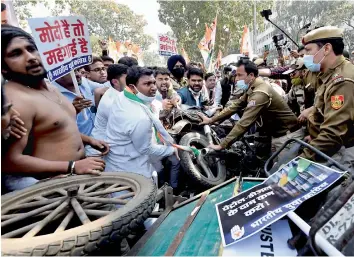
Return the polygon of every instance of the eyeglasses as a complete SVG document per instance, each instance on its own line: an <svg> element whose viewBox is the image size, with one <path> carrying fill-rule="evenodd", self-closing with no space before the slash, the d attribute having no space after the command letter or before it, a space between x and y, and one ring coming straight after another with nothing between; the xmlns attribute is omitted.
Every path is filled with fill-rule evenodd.
<svg viewBox="0 0 354 257"><path fill-rule="evenodd" d="M102 67L100 68L96 68L92 70L89 71L91 71L99 73L99 72L103 71L103 72L107 70L107 68L106 67Z"/></svg>

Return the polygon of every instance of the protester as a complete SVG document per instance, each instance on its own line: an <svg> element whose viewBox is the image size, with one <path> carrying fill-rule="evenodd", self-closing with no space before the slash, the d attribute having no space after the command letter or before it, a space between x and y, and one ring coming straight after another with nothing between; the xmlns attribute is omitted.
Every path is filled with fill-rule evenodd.
<svg viewBox="0 0 354 257"><path fill-rule="evenodd" d="M186 105L193 106L203 107L207 104L209 100L207 94L206 96L202 94L203 82L203 73L200 69L196 68L190 68L188 71L187 76L188 82L188 86L178 90L178 94L180 95L181 99L181 103Z"/></svg>
<svg viewBox="0 0 354 257"><path fill-rule="evenodd" d="M305 75L305 79L312 78L313 73L317 74L316 96L314 106L310 108L308 118L308 129L310 136L310 144L319 150L339 161L353 171L354 155L354 118L353 114L354 104L354 65L345 59L343 55L344 44L343 41L343 30L335 27L327 26L313 30L303 37L306 53L304 60L305 65L310 71ZM321 159L308 149L305 149L303 156L309 159L317 161Z"/></svg>
<svg viewBox="0 0 354 257"><path fill-rule="evenodd" d="M216 96L216 76L212 73L206 73L204 77L205 85L208 94L210 106L214 104L214 100Z"/></svg>
<svg viewBox="0 0 354 257"><path fill-rule="evenodd" d="M122 64L113 64L109 66L107 71L108 75L108 79L111 84L111 86L106 92L101 99L100 104L98 107L97 112L94 123L94 127L91 136L96 139L101 140L105 140L106 130L107 126L108 118L111 112L112 105L114 100L118 98L118 94L123 91L126 85L126 79L128 67ZM94 154L96 151L89 147L87 147L86 150L87 153Z"/></svg>
<svg viewBox="0 0 354 257"><path fill-rule="evenodd" d="M292 107L293 112L298 116L299 116L301 112L305 109L305 86L304 82L303 77L306 71L306 67L305 66L302 58L298 58L295 62L295 63L291 65L289 70L283 73L285 74L289 74L291 78L291 83L292 85L290 90L287 95L287 98L289 106Z"/></svg>
<svg viewBox="0 0 354 257"><path fill-rule="evenodd" d="M217 70L215 73L217 83L218 82L222 79L222 75L220 70Z"/></svg>
<svg viewBox="0 0 354 257"><path fill-rule="evenodd" d="M88 79L94 82L102 84L106 82L107 80L107 69L104 64L102 59L98 57L94 56L93 56L91 64L85 66L85 69L87 73L87 79Z"/></svg>
<svg viewBox="0 0 354 257"><path fill-rule="evenodd" d="M107 56L101 56L101 58L105 67L106 67L107 70L109 66L115 63L114 62L114 61L111 57Z"/></svg>
<svg viewBox="0 0 354 257"><path fill-rule="evenodd" d="M82 78L87 78L87 73L84 67L79 67L81 68L77 68L77 73L78 71L81 75L81 84L82 82Z"/></svg>
<svg viewBox="0 0 354 257"><path fill-rule="evenodd" d="M224 107L229 100L231 95L231 90L232 92L233 85L231 81L231 76L232 68L228 66L226 66L223 71L224 75L224 78L219 82L217 83L221 86L217 85L216 90L219 91L221 90L221 96L220 103L217 97L216 103L221 105ZM220 94L220 92L217 92L218 97Z"/></svg>
<svg viewBox="0 0 354 257"><path fill-rule="evenodd" d="M294 57L295 59L302 58L303 58L306 53L305 48L305 47L301 45L297 50L298 51L294 50L290 51L290 56Z"/></svg>
<svg viewBox="0 0 354 257"><path fill-rule="evenodd" d="M186 62L182 55L174 55L170 57L169 58L167 62L168 70L171 72L172 76L171 80L174 91L179 89L187 86L187 82L184 78L184 74L186 70Z"/></svg>
<svg viewBox="0 0 354 257"><path fill-rule="evenodd" d="M76 92L75 87L70 74L68 74L52 82L53 85L57 87L61 94L65 96L74 106L77 114L76 118L76 122L80 133L85 135L90 136L94 126L94 122L96 110L96 108L93 104L93 97L90 88L82 83L82 77L81 73L77 70L75 70L75 74L79 87L81 95L78 95Z"/></svg>
<svg viewBox="0 0 354 257"><path fill-rule="evenodd" d="M10 136L14 136L15 138L19 139L26 135L27 130L26 129L23 122L20 118L20 114L14 109L12 103L8 102L6 96L5 97L3 86L1 89L1 124L2 146L3 152L7 152L5 142L2 140L6 140L10 138Z"/></svg>
<svg viewBox="0 0 354 257"><path fill-rule="evenodd" d="M133 65L138 65L138 61L134 58L133 57L129 57L125 56L126 57L123 57L118 60L118 64L122 64L127 66L130 67L135 66Z"/></svg>
<svg viewBox="0 0 354 257"><path fill-rule="evenodd" d="M164 103L164 109L170 109L172 108L181 102L181 99L177 92L173 89L171 82L170 73L168 69L159 67L155 69L154 74L156 82L157 90L156 99ZM164 102L162 101L165 100Z"/></svg>
<svg viewBox="0 0 354 257"><path fill-rule="evenodd" d="M61 174L73 173L80 174L92 174L99 175L105 165L104 161L99 158L90 158L84 159L84 144L89 144L105 153L109 152L109 146L105 143L80 134L76 124L76 112L73 106L56 88L45 81L46 71L43 66L36 46L32 37L20 28L4 24L1 28L1 62L2 74L8 81L5 87L8 100L20 114L27 132L21 139L16 140L11 143L2 157L2 170L4 183L9 191L21 189L37 183L37 179L27 176L44 177L49 177Z"/></svg>
<svg viewBox="0 0 354 257"><path fill-rule="evenodd" d="M253 124L257 122L259 133L263 136L268 136L269 140L269 145L268 152L262 153L269 156L270 148L270 140L272 136L272 143L277 150L288 138L296 138L303 139L303 134L302 129L298 126L296 117L291 111L287 105L277 93L266 83L260 78L258 78L258 70L255 64L248 60L242 59L237 64L237 74L236 78L238 87L242 88L246 93L239 99L233 102L232 105L225 109L218 115L211 118L204 116L202 124L209 124L226 119L245 108L242 117L236 124L230 133L221 141L220 145L210 145L209 147L216 150L220 150L228 147L235 141L240 139L243 134L247 132Z"/></svg>
<svg viewBox="0 0 354 257"><path fill-rule="evenodd" d="M155 99L157 89L153 75L153 71L148 69L137 66L133 66L128 69L126 80L127 87L122 94L118 94L118 97L111 107L111 112L109 117L106 131L107 141L112 149L106 157L106 171L124 171L138 173L147 177L151 177L154 170L158 170L154 167L153 163L159 162L162 158L170 156L176 152L175 147L164 145L158 145L159 138L156 138L154 132L158 133L164 138L166 143L172 139L163 127L158 117L159 112L152 103Z"/></svg>
<svg viewBox="0 0 354 257"><path fill-rule="evenodd" d="M163 124L163 119L170 113L173 107L175 107L181 103L181 99L177 92L174 90L170 81L170 72L165 68L161 68L157 67L154 72L156 83L157 90L156 99L158 101L160 101L160 106L155 109L160 109L159 118ZM177 193L178 181L178 175L180 167L180 163L176 155L170 155L164 162L164 163L168 162L170 167L169 170L169 183L174 190L174 193ZM163 166L159 166L161 167L156 167L159 172L159 181L163 184L165 181L165 176ZM158 162L154 164L157 166ZM156 107L155 100L154 102Z"/></svg>
<svg viewBox="0 0 354 257"><path fill-rule="evenodd" d="M220 110L223 108L217 103L220 103L222 90L221 89L217 90L216 77L213 73L207 73L204 77L206 91L209 98L209 101L208 106L203 107L206 109L206 114L210 116L214 115L216 111ZM218 86L220 87L220 83Z"/></svg>

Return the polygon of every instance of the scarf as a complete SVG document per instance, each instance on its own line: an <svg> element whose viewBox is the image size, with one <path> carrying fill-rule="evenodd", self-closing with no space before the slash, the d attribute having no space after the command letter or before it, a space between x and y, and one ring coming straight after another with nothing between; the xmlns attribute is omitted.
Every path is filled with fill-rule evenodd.
<svg viewBox="0 0 354 257"><path fill-rule="evenodd" d="M145 112L148 116L151 121L152 121L155 133L155 136L158 143L162 142L166 144L167 145L172 146L181 150L187 151L192 153L196 156L197 156L201 153L198 149L191 147L177 145L173 143L173 139L172 138L163 126L159 119L156 118L153 114L152 110L145 105L143 101L139 98L127 87L124 90L124 96L132 102L140 106Z"/></svg>

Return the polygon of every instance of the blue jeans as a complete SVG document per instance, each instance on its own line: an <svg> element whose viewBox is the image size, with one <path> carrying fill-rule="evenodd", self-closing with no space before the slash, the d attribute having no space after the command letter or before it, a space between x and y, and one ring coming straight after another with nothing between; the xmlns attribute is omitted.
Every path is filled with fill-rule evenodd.
<svg viewBox="0 0 354 257"><path fill-rule="evenodd" d="M173 189L178 187L178 179L180 167L180 162L177 158L175 154L172 155L168 157L163 160L164 162L168 162L170 163L169 178L170 176L169 183ZM163 168L162 170L158 171L158 177L160 182L165 181L165 177L164 170Z"/></svg>

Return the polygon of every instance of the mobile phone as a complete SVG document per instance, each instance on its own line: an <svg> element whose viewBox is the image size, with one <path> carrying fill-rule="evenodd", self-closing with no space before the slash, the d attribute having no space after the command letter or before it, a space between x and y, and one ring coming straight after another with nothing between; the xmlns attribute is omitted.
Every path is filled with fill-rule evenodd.
<svg viewBox="0 0 354 257"><path fill-rule="evenodd" d="M269 51L269 45L264 45L264 49L265 51Z"/></svg>

